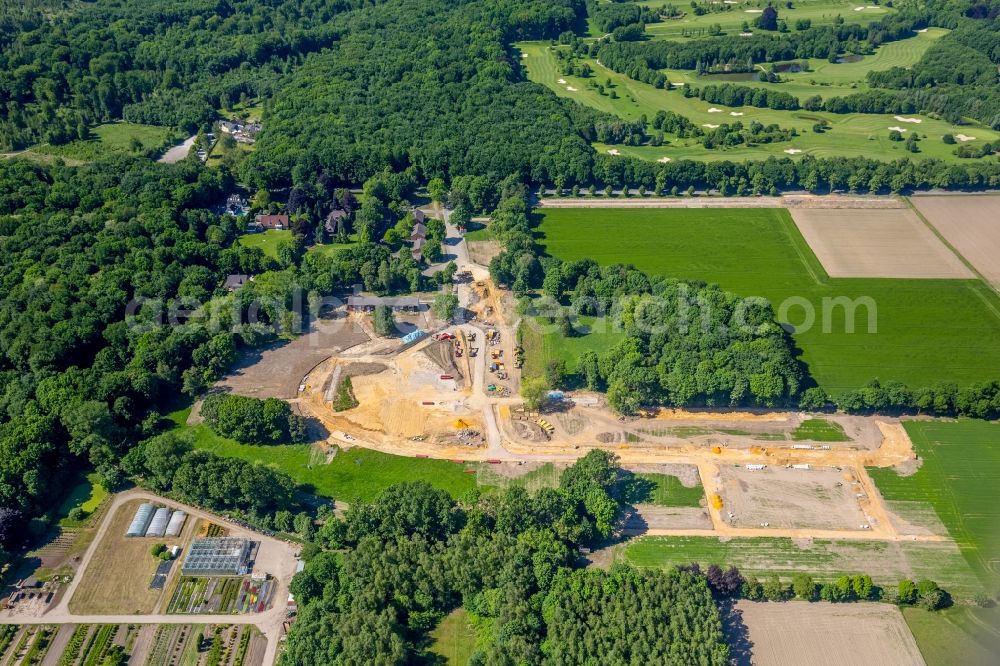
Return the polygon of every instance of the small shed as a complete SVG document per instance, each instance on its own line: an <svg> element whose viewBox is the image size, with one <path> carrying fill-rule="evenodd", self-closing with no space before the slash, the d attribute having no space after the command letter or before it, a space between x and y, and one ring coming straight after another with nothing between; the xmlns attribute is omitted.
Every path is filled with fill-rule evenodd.
<svg viewBox="0 0 1000 666"><path fill-rule="evenodd" d="M251 276L243 274L232 274L227 276L223 286L228 291L237 291L248 282L252 280Z"/></svg>

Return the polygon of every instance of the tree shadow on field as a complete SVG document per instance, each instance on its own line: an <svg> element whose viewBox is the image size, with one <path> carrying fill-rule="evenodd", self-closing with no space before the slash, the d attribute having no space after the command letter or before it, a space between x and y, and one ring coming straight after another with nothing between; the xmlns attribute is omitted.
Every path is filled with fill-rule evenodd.
<svg viewBox="0 0 1000 666"><path fill-rule="evenodd" d="M742 612L738 609L734 600L729 599L718 602L725 636L730 649L730 664L737 666L752 666L753 643L749 635L749 631L742 618Z"/></svg>

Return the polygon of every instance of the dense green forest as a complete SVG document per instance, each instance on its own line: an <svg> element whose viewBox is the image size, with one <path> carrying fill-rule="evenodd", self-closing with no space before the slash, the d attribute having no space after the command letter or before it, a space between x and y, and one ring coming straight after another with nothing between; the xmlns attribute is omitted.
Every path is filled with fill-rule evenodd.
<svg viewBox="0 0 1000 666"><path fill-rule="evenodd" d="M306 550L307 566L291 585L300 609L281 664L416 663L426 658L427 633L451 610L463 606L474 618L478 639L473 664L582 664L584 655L600 654L603 662L615 664L644 663L725 665L729 660L719 613L703 574L684 571L639 573L623 565L604 573L583 573L579 568L578 548L608 537L632 491L634 477L621 471L612 453L594 450L563 472L558 488L542 490L530 496L522 487L457 502L422 482L390 487L371 505L353 505L342 519L328 518ZM656 626L656 631L622 635L621 613L635 626ZM582 620L602 595L609 599L594 615Z"/></svg>

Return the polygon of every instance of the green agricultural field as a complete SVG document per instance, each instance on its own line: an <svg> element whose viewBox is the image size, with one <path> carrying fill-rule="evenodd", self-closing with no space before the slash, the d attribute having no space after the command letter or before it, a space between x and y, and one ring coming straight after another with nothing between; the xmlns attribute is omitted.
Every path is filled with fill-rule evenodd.
<svg viewBox="0 0 1000 666"><path fill-rule="evenodd" d="M420 459L391 455L359 447L339 451L327 464L323 455L315 455L310 445L246 445L217 435L203 424L192 426L185 425L190 408L172 413L169 418L177 427L192 436L195 447L213 452L221 456L262 463L288 474L296 483L310 487L318 495L348 502L365 502L374 500L381 491L395 483L423 480L457 498L476 488L476 475L464 473L467 468L476 469L476 464L462 465L442 460Z"/></svg>
<svg viewBox="0 0 1000 666"><path fill-rule="evenodd" d="M961 605L937 612L931 612L918 608L902 608L903 615L927 666L993 666L996 662L996 656L1000 651L1000 607L986 609Z"/></svg>
<svg viewBox="0 0 1000 666"><path fill-rule="evenodd" d="M956 161L955 147L944 144L941 138L944 134L962 134L975 137L970 146L996 141L1000 134L986 127L956 125L921 115L919 124L898 121L892 114L836 114L823 112L783 111L750 107L729 107L683 96L681 90L663 90L616 73L592 60L587 60L596 73L587 79L562 74L560 65L549 43L520 43L529 78L552 89L556 94L629 120L636 120L643 116L651 120L659 110L671 111L686 117L698 126L759 122L796 130L799 136L785 142L708 150L695 138L680 139L668 134L664 146L609 146L593 144L598 151L618 150L621 154L649 160L671 159L728 160L763 159L769 156L785 157L809 154L818 157L849 157L878 155L885 159L908 157L915 159L928 158ZM743 83L750 85L767 85L803 98L815 94L825 97L854 93L850 86L855 79L863 82L864 74L871 69L883 69L918 58L939 34L935 32L883 47L880 53L855 63L832 64L812 61L816 71L790 75L791 82L778 84ZM921 136L919 153L909 153L902 142L889 140L890 127L898 127ZM678 84L688 82L699 84L718 82L718 77L695 78L693 72L669 72L671 81ZM600 94L595 87L610 80L616 99ZM816 134L812 127L825 122L828 131Z"/></svg>
<svg viewBox="0 0 1000 666"><path fill-rule="evenodd" d="M37 153L84 161L96 160L115 154L135 154L131 143L135 138L142 144L142 150L162 148L171 134L170 128L122 122L100 125L92 129L90 138L58 146L44 144L31 149Z"/></svg>
<svg viewBox="0 0 1000 666"><path fill-rule="evenodd" d="M995 596L1000 588L1000 509L995 498L995 484L1000 472L1000 424L970 420L954 421L906 421L904 425L921 460L921 467L914 475L903 477L888 469L869 469L870 474L884 497L891 502L905 502L924 507L941 521L958 545L969 567L978 577L980 585L976 591ZM960 605L941 614L931 614L914 609L903 613L929 666L960 664L994 664L995 655L1000 648L1000 608L983 609Z"/></svg>
<svg viewBox="0 0 1000 666"><path fill-rule="evenodd" d="M293 238L291 230L284 230L267 230L263 232L248 234L239 237L239 241L243 246L253 248L259 248L268 256L277 259L278 257L277 253L279 244L283 241L289 241Z"/></svg>
<svg viewBox="0 0 1000 666"><path fill-rule="evenodd" d="M996 592L1000 583L1000 505L996 500L996 481L1000 476L1000 424L973 420L961 420L957 422L933 421L906 421L904 425L922 462L920 469L911 476L902 477L888 469L870 469L870 473L884 498L890 501L920 502L930 505L958 544L967 561L990 591Z"/></svg>
<svg viewBox="0 0 1000 666"><path fill-rule="evenodd" d="M680 18L647 25L646 31L653 39L670 39L707 38L709 25L718 24L725 33L739 33L745 21L753 30L753 23L762 11L769 3L765 0L747 0L734 4L719 4L714 6L721 10L696 17L687 3L673 3L688 14ZM790 30L794 29L795 20L809 19L814 26L832 25L838 15L843 17L847 23L867 23L894 11L890 8L862 4L849 0L797 0L791 10L782 4L774 3L778 10L778 18L787 22ZM655 7L665 4L657 0L643 0L637 4ZM859 11L856 7L865 7Z"/></svg>
<svg viewBox="0 0 1000 666"><path fill-rule="evenodd" d="M896 585L901 578L932 579L957 596L969 598L980 589L975 575L965 562L955 544L928 542L835 541L817 539L798 543L788 538L773 537L720 539L716 537L644 537L631 541L624 550L624 560L641 567L668 568L693 562L706 566L712 564L737 566L744 575L765 576L774 573L787 580L798 571L808 573L821 581L831 580L843 574L868 573L880 586Z"/></svg>
<svg viewBox="0 0 1000 666"><path fill-rule="evenodd" d="M781 323L803 324L804 308L785 299L804 299L816 312L816 325L793 336L815 380L833 395L860 386L874 378L901 381L916 387L950 380L961 385L996 379L1000 361L1000 300L982 281L969 280L829 279L786 211L778 209L543 209L539 214L538 239L549 254L567 260L590 258L603 264L630 263L647 272L683 279L711 281L743 297L764 296L774 305ZM823 298L870 298L876 304L877 332L868 333L868 311L860 306L854 312L855 333L848 333L844 308L830 308L830 316L823 317ZM599 348L603 342L585 337L565 341L576 349ZM825 319L830 332L823 331Z"/></svg>

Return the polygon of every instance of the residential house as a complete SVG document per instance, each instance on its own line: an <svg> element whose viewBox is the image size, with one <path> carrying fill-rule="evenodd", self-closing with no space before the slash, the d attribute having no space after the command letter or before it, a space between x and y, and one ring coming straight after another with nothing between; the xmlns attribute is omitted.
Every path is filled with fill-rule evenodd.
<svg viewBox="0 0 1000 666"><path fill-rule="evenodd" d="M288 215L282 214L258 214L255 218L255 223L264 230L280 230L289 228L289 219Z"/></svg>
<svg viewBox="0 0 1000 666"><path fill-rule="evenodd" d="M226 290L232 292L238 290L248 282L252 280L251 276L243 274L230 274L226 279L223 286Z"/></svg>
<svg viewBox="0 0 1000 666"><path fill-rule="evenodd" d="M339 208L335 208L326 216L325 225L326 232L332 236L336 235L341 231L346 231L346 226L348 215L347 211Z"/></svg>

